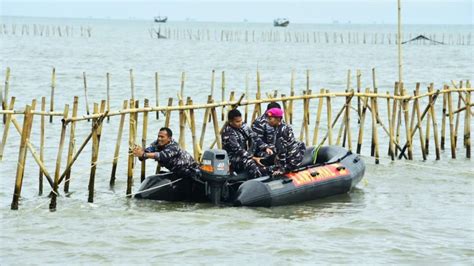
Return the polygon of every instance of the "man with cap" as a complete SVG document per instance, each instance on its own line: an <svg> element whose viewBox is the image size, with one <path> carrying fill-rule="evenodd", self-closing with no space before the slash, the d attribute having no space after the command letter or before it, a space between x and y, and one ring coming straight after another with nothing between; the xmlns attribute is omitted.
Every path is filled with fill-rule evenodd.
<svg viewBox="0 0 474 266"><path fill-rule="evenodd" d="M272 108L266 111L268 124L275 129L275 152L276 156L275 161L275 165L273 169L273 175L279 175L296 169L301 166L304 157L305 149L305 144L295 139L295 137L292 128L284 123L282 123L283 111L279 108Z"/></svg>
<svg viewBox="0 0 474 266"><path fill-rule="evenodd" d="M267 123L267 111L273 108L280 108L281 110L281 107L278 103L274 102L270 102L267 106L267 107L266 111L253 122L252 127L252 131L254 131L261 140L268 145L272 149L273 153L275 150L274 143L275 145L274 136L274 128ZM258 157L262 157L266 156L266 154L261 152L256 154Z"/></svg>
<svg viewBox="0 0 474 266"><path fill-rule="evenodd" d="M172 130L166 127L162 127L159 131L157 140L151 143L151 145L145 149L138 146L133 149L134 156L138 157L140 161L148 159L154 159L162 166L173 172L180 177L191 178L197 175L198 171L198 165L191 155L186 151L180 148L177 142L172 139Z"/></svg>
<svg viewBox="0 0 474 266"><path fill-rule="evenodd" d="M274 152L246 125L242 121L242 115L236 108L228 112L228 120L221 133L223 149L227 151L232 169L237 172L247 171L251 179L268 174L268 169L261 164L259 157L254 157L255 150L260 151L264 151L271 155Z"/></svg>

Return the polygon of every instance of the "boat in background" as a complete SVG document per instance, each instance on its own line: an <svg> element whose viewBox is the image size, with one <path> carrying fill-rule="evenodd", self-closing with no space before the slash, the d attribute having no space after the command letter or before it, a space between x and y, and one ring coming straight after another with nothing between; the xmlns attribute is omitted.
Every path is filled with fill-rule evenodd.
<svg viewBox="0 0 474 266"><path fill-rule="evenodd" d="M276 27L287 27L289 24L289 20L286 18L278 18L274 20L273 25Z"/></svg>
<svg viewBox="0 0 474 266"><path fill-rule="evenodd" d="M154 17L154 22L161 23L166 23L166 22L168 18L167 16L161 17L162 16L158 16Z"/></svg>

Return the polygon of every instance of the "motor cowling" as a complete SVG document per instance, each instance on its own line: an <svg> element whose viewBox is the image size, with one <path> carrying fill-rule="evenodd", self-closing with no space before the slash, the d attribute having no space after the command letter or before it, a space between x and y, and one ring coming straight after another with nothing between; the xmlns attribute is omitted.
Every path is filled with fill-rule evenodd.
<svg viewBox="0 0 474 266"><path fill-rule="evenodd" d="M219 205L221 199L224 185L229 178L231 177L229 167L230 165L228 156L226 150L216 149L211 149L204 152L202 159L201 172L201 176L202 180L206 182L206 194L214 204Z"/></svg>

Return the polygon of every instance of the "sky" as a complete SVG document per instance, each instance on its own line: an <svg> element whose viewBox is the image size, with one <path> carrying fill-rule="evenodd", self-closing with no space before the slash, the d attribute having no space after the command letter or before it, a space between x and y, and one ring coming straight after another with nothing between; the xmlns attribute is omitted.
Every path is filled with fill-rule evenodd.
<svg viewBox="0 0 474 266"><path fill-rule="evenodd" d="M250 22L267 22L279 17L288 17L292 23L342 23L365 24L397 24L397 0L297 0L293 1L247 0L222 0L206 1L202 0L150 1L138 1L124 0L120 1L104 0L0 0L1 16L56 17L87 18L138 19L148 20L157 15L168 16L169 21L182 21L186 20L228 22L237 22L246 20ZM407 24L473 24L473 0L401 0L402 14L402 23Z"/></svg>

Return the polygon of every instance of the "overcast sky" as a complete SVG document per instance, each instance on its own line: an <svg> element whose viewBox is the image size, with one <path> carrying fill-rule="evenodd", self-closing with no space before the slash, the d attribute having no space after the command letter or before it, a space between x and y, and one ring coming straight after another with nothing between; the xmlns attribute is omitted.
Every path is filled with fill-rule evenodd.
<svg viewBox="0 0 474 266"><path fill-rule="evenodd" d="M279 17L288 17L292 23L331 23L335 21L342 23L378 23L395 24L397 20L397 0L305 0L301 1L235 0L205 1L201 0L187 1L137 1L125 0L121 1L103 0L46 0L0 0L1 16L63 17L82 18L142 19L146 20L158 15L168 16L170 21L182 21L188 19L199 21L225 21L234 22L246 20L250 22L267 22ZM473 24L473 0L402 0L402 21L406 24Z"/></svg>

